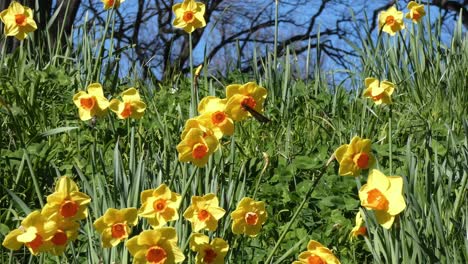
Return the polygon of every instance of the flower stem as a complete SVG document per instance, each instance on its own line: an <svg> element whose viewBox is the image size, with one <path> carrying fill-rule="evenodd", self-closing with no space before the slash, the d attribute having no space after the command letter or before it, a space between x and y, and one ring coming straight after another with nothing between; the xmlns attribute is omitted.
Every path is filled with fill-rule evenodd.
<svg viewBox="0 0 468 264"><path fill-rule="evenodd" d="M286 226L282 232L273 249L264 263L269 264L267 263L271 263L274 254L278 248L280 244L285 237L292 224L293 224L304 206L309 199L311 195L320 181L320 180L328 167L328 162L327 164L323 166L318 175L315 179L314 183L312 184L310 188L304 196L304 197L300 205L299 205L291 219Z"/></svg>
<svg viewBox="0 0 468 264"><path fill-rule="evenodd" d="M389 142L389 164L390 174L391 176L393 172L392 167L392 107L390 104L389 121L389 128L388 132Z"/></svg>
<svg viewBox="0 0 468 264"><path fill-rule="evenodd" d="M190 74L191 94L190 118L196 116L197 111L198 99L198 95L196 89L195 91L194 81L193 62L193 60L192 33L189 33L189 54Z"/></svg>

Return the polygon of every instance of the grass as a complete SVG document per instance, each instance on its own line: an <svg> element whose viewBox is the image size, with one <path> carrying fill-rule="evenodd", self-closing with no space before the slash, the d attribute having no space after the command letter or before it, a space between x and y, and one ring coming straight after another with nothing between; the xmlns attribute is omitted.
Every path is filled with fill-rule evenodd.
<svg viewBox="0 0 468 264"><path fill-rule="evenodd" d="M203 71L199 81L199 98L209 95L224 97L225 85L254 80L269 90L265 113L273 121L264 125L251 120L236 124L235 136L223 138L220 148L202 170L178 161L175 149L185 122L190 117L191 83L183 76L164 83L142 80L133 69L128 76L117 79L113 73L120 55L103 44L106 39L99 39L82 27L76 29L83 37L83 41L65 49L50 49L37 37L26 42L12 54L2 54L0 61L0 94L2 101L0 131L0 190L0 240L31 211L42 207L56 179L63 175L72 176L83 191L92 197L88 218L82 222L78 240L71 244L63 256L55 257L45 254L35 258L24 248L14 252L0 247L0 263L127 263L132 259L123 244L111 249L101 249L97 233L91 224L109 208L140 207L140 191L155 188L164 182L183 197L179 215L189 206L191 196L213 192L220 198L220 204L228 213L220 221L217 231L209 233L212 237L223 237L230 245L226 263L291 263L313 238L330 248L343 263L466 263L468 259L468 206L467 202L468 152L468 89L468 40L459 21L449 44L440 42L440 28L431 31L428 24L413 25L396 37L380 36L376 40L367 28L358 40L352 44L360 57L359 64L346 70L348 77L338 84L332 81L333 73L315 67L315 79L301 80L294 54L279 59L273 53L249 74L233 73L224 80ZM389 231L378 226L371 212L366 212L368 236L352 241L348 237L360 204L357 192L366 181L366 173L357 179L338 176L338 163L325 164L337 147L348 142L355 135L371 139L378 168L387 175L401 175L404 180L404 191L407 207ZM74 93L97 81L102 82L106 96L116 96L127 87L136 86L148 106L144 118L139 121L119 121L111 114L94 122L80 122L72 98ZM259 236L252 238L232 234L230 213L245 195L266 202L269 217ZM387 79L397 84L392 107L379 107L361 96L365 77ZM191 226L182 218L171 224L177 231L180 246L184 251L187 263L193 263L195 257L188 247ZM149 228L145 221L140 221L133 234ZM281 64L280 71L273 60Z"/></svg>

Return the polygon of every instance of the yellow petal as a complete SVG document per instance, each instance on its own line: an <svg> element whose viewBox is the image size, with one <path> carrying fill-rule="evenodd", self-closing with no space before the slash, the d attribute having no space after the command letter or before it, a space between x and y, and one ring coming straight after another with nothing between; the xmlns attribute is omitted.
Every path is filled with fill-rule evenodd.
<svg viewBox="0 0 468 264"><path fill-rule="evenodd" d="M368 184L370 189L377 188L380 192L385 193L386 191L389 187L390 183L388 179L384 174L379 171L375 169L374 169L370 171L368 178L367 184Z"/></svg>
<svg viewBox="0 0 468 264"><path fill-rule="evenodd" d="M390 229L394 221L394 216L393 216L389 214L385 211L380 210L376 210L375 213L376 218L378 223L383 227L386 229Z"/></svg>
<svg viewBox="0 0 468 264"><path fill-rule="evenodd" d="M18 241L17 238L19 235L23 234L23 231L19 229L15 229L13 230L7 234L2 243L3 246L11 250L17 250L21 248L23 244L23 243Z"/></svg>
<svg viewBox="0 0 468 264"><path fill-rule="evenodd" d="M123 102L134 102L142 100L140 98L139 92L133 87L126 90L127 91L122 92L122 98Z"/></svg>
<svg viewBox="0 0 468 264"><path fill-rule="evenodd" d="M91 83L87 88L88 94L97 97L104 97L102 85L98 83Z"/></svg>

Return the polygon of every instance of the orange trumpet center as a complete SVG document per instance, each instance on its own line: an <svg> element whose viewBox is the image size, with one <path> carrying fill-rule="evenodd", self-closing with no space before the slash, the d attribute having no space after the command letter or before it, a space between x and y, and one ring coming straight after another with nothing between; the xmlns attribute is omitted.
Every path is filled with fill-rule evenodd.
<svg viewBox="0 0 468 264"><path fill-rule="evenodd" d="M123 111L122 110L121 115L123 118L127 118L131 116L133 111L132 112L132 107L131 103L127 102L126 101Z"/></svg>
<svg viewBox="0 0 468 264"><path fill-rule="evenodd" d="M208 152L208 148L205 144L199 143L197 143L193 148L192 155L194 159L202 159Z"/></svg>
<svg viewBox="0 0 468 264"><path fill-rule="evenodd" d="M395 20L393 16L388 16L386 19L386 25L393 26L395 22Z"/></svg>
<svg viewBox="0 0 468 264"><path fill-rule="evenodd" d="M23 14L15 14L15 21L17 25L21 26L25 26L26 24L26 16Z"/></svg>
<svg viewBox="0 0 468 264"><path fill-rule="evenodd" d="M217 125L223 122L226 118L227 117L225 113L221 111L218 111L216 112L211 115L211 119L213 124Z"/></svg>
<svg viewBox="0 0 468 264"><path fill-rule="evenodd" d="M356 231L356 235L360 235L365 236L367 232L367 228L365 227L361 227Z"/></svg>
<svg viewBox="0 0 468 264"><path fill-rule="evenodd" d="M369 162L369 156L367 153L363 152L354 155L353 160L356 165L357 166L361 169L365 169L368 168Z"/></svg>
<svg viewBox="0 0 468 264"><path fill-rule="evenodd" d="M38 234L36 234L36 237L30 242L26 243L26 245L35 251L43 244L43 240L41 236Z"/></svg>
<svg viewBox="0 0 468 264"><path fill-rule="evenodd" d="M95 103L96 103L94 97L91 97L87 98L81 98L80 100L80 104L82 107L83 108L89 111L90 110L94 107Z"/></svg>
<svg viewBox="0 0 468 264"><path fill-rule="evenodd" d="M208 220L209 217L210 219L210 215L208 211L203 209L204 210L199 211L197 216L200 221L204 221Z"/></svg>
<svg viewBox="0 0 468 264"><path fill-rule="evenodd" d="M117 223L113 225L112 224L111 233L112 233L112 237L115 238L119 239L125 237L126 237L126 225L121 223Z"/></svg>
<svg viewBox="0 0 468 264"><path fill-rule="evenodd" d="M412 15L413 20L417 20L415 21L419 20L420 16L421 17L419 13L417 11L413 11L413 17Z"/></svg>
<svg viewBox="0 0 468 264"><path fill-rule="evenodd" d="M217 256L216 252L210 248L209 249L205 249L204 252L205 254L203 259L204 263L211 264L209 263L213 263Z"/></svg>
<svg viewBox="0 0 468 264"><path fill-rule="evenodd" d="M312 255L307 258L307 263L310 264L326 264L326 262L324 262L322 258L316 255Z"/></svg>
<svg viewBox="0 0 468 264"><path fill-rule="evenodd" d="M65 245L67 242L67 237L66 233L60 230L58 230L54 235L51 240L51 241L54 245L61 246Z"/></svg>
<svg viewBox="0 0 468 264"><path fill-rule="evenodd" d="M256 213L252 212L247 212L245 216L245 220L248 225L256 225L258 221L258 215Z"/></svg>
<svg viewBox="0 0 468 264"><path fill-rule="evenodd" d="M164 264L167 258L167 254L164 248L158 246L154 246L150 248L149 248L146 253L146 260L150 263L159 264Z"/></svg>
<svg viewBox="0 0 468 264"><path fill-rule="evenodd" d="M241 105L243 106L247 106L253 109L254 107L255 109L256 103L255 99L251 96L246 96L246 98L242 100Z"/></svg>
<svg viewBox="0 0 468 264"><path fill-rule="evenodd" d="M186 12L185 11L183 15L183 19L186 23L190 23L193 22L194 18L195 17L193 12L191 11L187 11Z"/></svg>
<svg viewBox="0 0 468 264"><path fill-rule="evenodd" d="M75 216L77 214L79 206L77 203L71 200L66 200L62 202L60 209L60 214L64 217L66 218Z"/></svg>
<svg viewBox="0 0 468 264"><path fill-rule="evenodd" d="M374 101L378 101L378 100L382 99L382 98L384 94L385 93L381 93L381 94L374 96L372 96L372 100Z"/></svg>
<svg viewBox="0 0 468 264"><path fill-rule="evenodd" d="M367 192L368 196L367 198L368 204L367 206L375 210L386 210L388 209L388 205L389 203L385 196L377 189L373 189Z"/></svg>
<svg viewBox="0 0 468 264"><path fill-rule="evenodd" d="M162 199L157 199L159 200L154 201L153 206L154 210L158 212L161 212L165 210L166 208L166 200Z"/></svg>

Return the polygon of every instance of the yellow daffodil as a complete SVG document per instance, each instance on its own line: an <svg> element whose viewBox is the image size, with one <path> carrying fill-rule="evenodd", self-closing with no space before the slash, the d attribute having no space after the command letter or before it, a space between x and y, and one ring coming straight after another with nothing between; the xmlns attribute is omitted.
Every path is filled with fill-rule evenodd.
<svg viewBox="0 0 468 264"><path fill-rule="evenodd" d="M5 36L15 36L19 40L24 40L27 36L27 34L36 30L37 26L33 18L33 13L31 8L23 6L19 3L13 0L5 11L4 9L0 14L0 20L5 24L4 31Z"/></svg>
<svg viewBox="0 0 468 264"><path fill-rule="evenodd" d="M192 251L197 252L196 259L196 264L224 264L224 258L229 250L229 246L227 242L220 238L215 238L209 243L209 237L205 235L198 233L193 233L190 238L190 247Z"/></svg>
<svg viewBox="0 0 468 264"><path fill-rule="evenodd" d="M393 6L386 10L387 11L382 11L379 15L379 30L381 30L393 36L399 31L405 28L405 26L403 20L403 13L395 8L395 6Z"/></svg>
<svg viewBox="0 0 468 264"><path fill-rule="evenodd" d="M50 218L47 220L55 221L57 228L51 239L44 242L47 244L48 250L47 252L55 256L61 256L65 250L69 242L76 240L78 234L79 228L79 224L74 221L70 221L63 219L59 219L55 218Z"/></svg>
<svg viewBox="0 0 468 264"><path fill-rule="evenodd" d="M11 250L16 250L20 249L22 245L25 245L34 256L41 252L49 251L51 249L46 242L51 239L54 235L57 229L57 225L55 221L50 221L45 217L41 214L42 213L38 210L31 213L21 222L21 226L17 229L11 231L5 238L2 244L5 247Z"/></svg>
<svg viewBox="0 0 468 264"><path fill-rule="evenodd" d="M219 142L217 138L213 134L209 134L205 133L202 129L198 128L191 128L187 133L182 141L176 147L179 154L178 157L179 161L184 162L191 162L195 165L199 167L205 166L208 161L208 157L218 148Z"/></svg>
<svg viewBox="0 0 468 264"><path fill-rule="evenodd" d="M409 13L406 14L406 18L409 19L411 19L414 23L418 23L422 18L426 14L424 9L424 5L420 4L415 3L417 2L411 1L410 1L407 6L408 10L409 8Z"/></svg>
<svg viewBox="0 0 468 264"><path fill-rule="evenodd" d="M185 124L184 128L181 135L181 139L184 140L189 131L194 128L199 129L203 131L203 137L206 138L207 136L211 136L215 135L214 131L212 129L208 127L211 124L208 124L202 120L199 119L199 115L198 117L188 119Z"/></svg>
<svg viewBox="0 0 468 264"><path fill-rule="evenodd" d="M42 210L42 214L49 218L55 218L60 220L73 221L79 220L83 219L87 217L87 207L91 200L89 196L79 191L78 187L75 182L68 177L63 175L58 181L55 188L55 192L47 197L47 203Z"/></svg>
<svg viewBox="0 0 468 264"><path fill-rule="evenodd" d="M203 229L207 229L211 231L216 231L218 224L218 220L222 218L225 214L225 210L219 206L219 202L217 197L213 194L208 194L202 197L200 196L192 196L191 200L191 204L184 213L184 218L191 222L192 226L192 231L197 232Z"/></svg>
<svg viewBox="0 0 468 264"><path fill-rule="evenodd" d="M374 157L371 153L371 141L368 139L362 139L356 135L351 141L349 145L347 144L341 146L336 150L334 154L336 158L340 165L339 168L339 175L346 176L359 176L361 170L369 168L374 165L375 161Z"/></svg>
<svg viewBox="0 0 468 264"><path fill-rule="evenodd" d="M368 98L372 99L376 105L385 104L390 104L392 103L391 96L393 94L395 86L394 84L386 80L381 82L378 80L374 78L366 78L365 80L365 84L366 88L363 95Z"/></svg>
<svg viewBox="0 0 468 264"><path fill-rule="evenodd" d="M266 98L267 94L267 90L253 82L250 82L243 85L236 84L228 85L226 88L227 103L226 104L225 111L232 120L237 121L241 121L251 116L249 112L246 107L248 107L254 110L259 113L263 113L263 104Z"/></svg>
<svg viewBox="0 0 468 264"><path fill-rule="evenodd" d="M185 258L182 251L177 246L177 239L176 230L171 227L164 227L153 230L147 230L143 231L137 236L135 236L126 242L126 246L133 257L133 264L145 264L149 263L156 264L170 264L182 262Z"/></svg>
<svg viewBox="0 0 468 264"><path fill-rule="evenodd" d="M224 135L231 136L234 132L234 125L233 120L226 114L225 110L227 99L222 99L212 96L207 96L201 100L198 106L198 110L200 114L196 119L204 125L212 130L217 138L220 139Z"/></svg>
<svg viewBox="0 0 468 264"><path fill-rule="evenodd" d="M356 220L356 224L355 226L350 233L351 238L355 238L360 235L362 236L366 236L367 232L367 228L364 226L363 225L363 219L361 215L361 214L360 210L356 215L355 222Z"/></svg>
<svg viewBox="0 0 468 264"><path fill-rule="evenodd" d="M107 10L111 8L119 8L120 4L124 2L126 0L101 0L101 3L102 1L104 5L104 9Z"/></svg>
<svg viewBox="0 0 468 264"><path fill-rule="evenodd" d="M109 107L112 111L116 113L119 119L124 119L129 118L140 119L143 115L146 108L146 104L142 101L141 101L139 93L135 88L129 88L121 94L123 102L116 99L112 99L110 103Z"/></svg>
<svg viewBox="0 0 468 264"><path fill-rule="evenodd" d="M109 104L108 100L104 97L103 90L102 86L98 83L93 83L88 86L87 89L88 92L81 91L75 94L73 98L73 102L79 109L79 115L81 120L85 121L90 119L95 116L99 117L104 115L107 111Z"/></svg>
<svg viewBox="0 0 468 264"><path fill-rule="evenodd" d="M174 5L172 9L175 15L175 19L173 22L173 26L177 28L181 28L188 33L192 33L196 29L200 28L205 27L206 23L204 17L205 10L205 6L203 3L197 2L193 0L184 0L183 3L179 3Z"/></svg>
<svg viewBox="0 0 468 264"><path fill-rule="evenodd" d="M300 253L298 261L294 261L293 264L339 264L340 262L337 257L333 254L331 250L325 247L318 242L314 240L310 240L307 247L307 251Z"/></svg>
<svg viewBox="0 0 468 264"><path fill-rule="evenodd" d="M379 224L388 229L392 226L395 216L402 212L407 207L402 193L403 189L403 179L399 176L386 176L379 171L374 169L369 174L367 184L363 185L359 191L359 196L362 206L369 210L374 210L376 218Z"/></svg>
<svg viewBox="0 0 468 264"><path fill-rule="evenodd" d="M141 193L141 199L142 205L138 212L139 216L143 217L147 219L149 224L154 228L160 227L166 224L167 222L179 219L178 210L181 200L181 196L176 193L171 191L165 184L161 184L158 188L154 189L146 190Z"/></svg>
<svg viewBox="0 0 468 264"><path fill-rule="evenodd" d="M129 237L131 232L131 228L138 223L137 208L126 208L118 210L113 208L109 208L102 217L98 218L93 224L95 228L101 236L102 244L103 248L108 248L116 246L122 241Z"/></svg>
<svg viewBox="0 0 468 264"><path fill-rule="evenodd" d="M248 197L244 197L239 203L235 211L231 212L231 217L233 221L232 226L232 232L235 234L245 234L249 236L254 237L258 235L262 226L266 222L267 216L267 212L265 208L265 203L262 201L256 201Z"/></svg>

